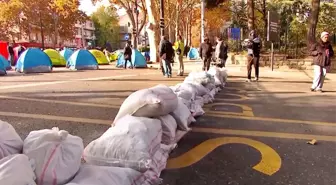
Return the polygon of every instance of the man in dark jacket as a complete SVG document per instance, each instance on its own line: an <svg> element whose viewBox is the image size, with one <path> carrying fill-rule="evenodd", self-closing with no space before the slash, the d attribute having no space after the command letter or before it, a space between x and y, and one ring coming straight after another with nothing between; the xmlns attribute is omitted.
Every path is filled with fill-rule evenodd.
<svg viewBox="0 0 336 185"><path fill-rule="evenodd" d="M9 54L9 58L8 59L9 63L13 66L15 65L14 56L14 51L13 47L11 43L7 42L7 49Z"/></svg>
<svg viewBox="0 0 336 185"><path fill-rule="evenodd" d="M160 43L160 51L159 49L160 59L161 59L164 72L164 76L170 78L172 77L172 68L171 64L173 60L174 53L173 46L167 39L165 36L163 36Z"/></svg>
<svg viewBox="0 0 336 185"><path fill-rule="evenodd" d="M255 81L258 81L259 77L259 63L261 47L262 46L261 41L257 34L252 30L249 35L249 40L250 44L247 45L248 52L247 61L248 59L247 70L247 82L251 82L251 79L252 65L254 65L255 71Z"/></svg>
<svg viewBox="0 0 336 185"><path fill-rule="evenodd" d="M200 57L202 58L203 62L203 71L208 71L210 67L210 65L212 54L213 49L210 42L208 37L205 37L203 42L200 47Z"/></svg>
<svg viewBox="0 0 336 185"><path fill-rule="evenodd" d="M125 47L124 50L124 58L125 62L124 67L126 70L128 61L130 62L131 66L131 68L133 68L131 60L132 56L132 50L129 43L127 42Z"/></svg>
<svg viewBox="0 0 336 185"><path fill-rule="evenodd" d="M316 91L323 92L322 89L325 77L328 69L330 68L331 64L331 57L335 56L334 55L334 52L332 47L329 41L328 40L329 36L329 32L322 32L320 41L312 45L310 49L310 52L313 57L314 67L314 76L313 85L312 83L311 91Z"/></svg>
<svg viewBox="0 0 336 185"><path fill-rule="evenodd" d="M218 65L218 67L225 67L226 61L228 57L228 46L223 40L221 36L217 37L217 44L215 50L215 57L217 61Z"/></svg>

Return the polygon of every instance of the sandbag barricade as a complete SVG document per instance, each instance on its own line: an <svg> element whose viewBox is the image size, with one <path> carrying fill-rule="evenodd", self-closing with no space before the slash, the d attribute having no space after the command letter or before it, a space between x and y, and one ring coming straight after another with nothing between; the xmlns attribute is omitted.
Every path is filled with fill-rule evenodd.
<svg viewBox="0 0 336 185"><path fill-rule="evenodd" d="M20 185L57 185L61 184L72 185L121 185L154 185L161 184L160 173L165 169L170 152L176 147L178 142L191 130L190 124L196 121L195 118L204 114L203 105L213 102L216 94L224 87L227 80L227 71L223 68L212 67L208 72L193 72L181 83L171 87L160 85L150 88L137 91L132 94L125 100L111 126L102 136L92 142L83 149L83 142L81 138L55 128L31 132L23 142L12 126L5 122L0 122L0 184L9 184L14 183ZM6 175L18 173L26 175L20 179ZM86 164L81 164L81 158L85 160ZM20 154L23 150L24 155Z"/></svg>

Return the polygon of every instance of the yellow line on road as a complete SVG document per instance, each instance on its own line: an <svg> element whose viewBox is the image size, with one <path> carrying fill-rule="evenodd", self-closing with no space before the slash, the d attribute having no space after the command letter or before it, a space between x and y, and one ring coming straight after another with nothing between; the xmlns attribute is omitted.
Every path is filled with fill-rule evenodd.
<svg viewBox="0 0 336 185"><path fill-rule="evenodd" d="M299 124L315 125L324 126L330 126L335 127L336 125L336 123L330 122L311 121L301 120L283 119L276 118L272 118L251 116L247 116L242 114L240 115L226 114L226 112L223 112L217 113L213 111L209 112L209 111L205 113L206 116L210 116L214 117L225 118L239 119L250 120L274 122L286 123Z"/></svg>
<svg viewBox="0 0 336 185"><path fill-rule="evenodd" d="M19 97L5 96L1 96L0 94L0 98L5 99L19 100L26 101L31 101L47 103L65 104L70 105L86 106L97 107L108 108L112 108L119 109L120 107L120 105L116 105L98 104L93 103L77 102L73 102L57 100L53 100L41 99L33 98Z"/></svg>
<svg viewBox="0 0 336 185"><path fill-rule="evenodd" d="M233 135L246 136L265 137L274 138L295 139L309 140L314 139L324 141L329 141L336 142L336 136L313 135L304 134L290 133L271 132L263 131L255 131L239 130L227 129L211 128L207 128L193 127L191 132L207 133L220 134Z"/></svg>
<svg viewBox="0 0 336 185"><path fill-rule="evenodd" d="M203 108L206 113L212 114L216 114L233 115L242 116L253 117L254 115L252 108L246 105L231 103L215 102L217 103L208 104L203 107L205 108ZM242 110L242 112L238 112L224 111L212 111L211 108L215 106L231 106L240 107Z"/></svg>
<svg viewBox="0 0 336 185"><path fill-rule="evenodd" d="M111 125L112 121L110 120L91 119L87 118L66 117L60 116L49 115L35 114L21 113L9 112L0 112L0 116L18 117L23 118L42 119L48 120L65 121L76 122L85 123L98 124Z"/></svg>
<svg viewBox="0 0 336 185"><path fill-rule="evenodd" d="M269 176L277 172L281 167L281 159L277 152L267 145L261 142L254 140L246 138L232 137L222 137L220 138L210 139L204 142L193 148L187 152L178 157L174 158L168 160L167 165L167 169L174 169L187 167L198 162L199 161L215 149L223 145L228 144L244 144L254 148L259 151L261 155L261 159L259 163L252 168Z"/></svg>
<svg viewBox="0 0 336 185"><path fill-rule="evenodd" d="M250 98L244 95L234 94L230 93L226 93L224 94L218 94L215 98L216 101L220 100L225 101L239 101L246 100L250 99ZM240 98L232 98L234 99L230 98L221 98L217 96L227 96L225 95L230 96L235 96Z"/></svg>

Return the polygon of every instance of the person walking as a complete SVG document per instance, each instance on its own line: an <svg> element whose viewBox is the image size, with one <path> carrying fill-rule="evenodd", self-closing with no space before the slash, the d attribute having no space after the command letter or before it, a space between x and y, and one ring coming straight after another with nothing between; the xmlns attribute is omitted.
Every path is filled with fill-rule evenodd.
<svg viewBox="0 0 336 185"><path fill-rule="evenodd" d="M261 40L254 30L252 30L249 35L249 37L247 45L248 54L247 58L248 62L247 67L247 82L251 82L252 65L254 65L255 71L255 81L258 81L259 79L259 63L261 47Z"/></svg>
<svg viewBox="0 0 336 185"><path fill-rule="evenodd" d="M329 32L322 32L321 34L320 41L317 42L313 44L312 45L310 49L310 53L313 57L314 69L314 76L313 83L311 87L311 91L316 91L323 92L322 89L327 71L330 69L331 63L331 57L335 56L334 55L334 52L332 46L328 40L329 36Z"/></svg>
<svg viewBox="0 0 336 185"><path fill-rule="evenodd" d="M175 43L173 48L174 48L176 56L175 54L175 60L177 61L179 68L177 75L178 76L183 76L184 70L183 56L184 54L184 44L182 40L182 37L180 36L178 36L178 40Z"/></svg>
<svg viewBox="0 0 336 185"><path fill-rule="evenodd" d="M168 78L171 78L172 76L172 68L171 64L173 60L174 51L173 48L172 44L169 42L165 36L162 36L160 46L159 55L161 59L164 72L164 76Z"/></svg>
<svg viewBox="0 0 336 185"><path fill-rule="evenodd" d="M127 67L127 63L130 62L131 66L131 68L133 68L132 61L131 62L132 56L132 50L129 43L126 43L126 45L124 49L124 59L125 61L124 66L125 70Z"/></svg>
<svg viewBox="0 0 336 185"><path fill-rule="evenodd" d="M211 58L212 56L212 52L213 50L210 42L208 37L205 37L203 42L200 47L200 57L201 57L203 62L203 66L202 70L204 71L208 71L210 67Z"/></svg>
<svg viewBox="0 0 336 185"><path fill-rule="evenodd" d="M215 55L218 65L218 67L222 68L225 67L226 61L228 57L228 46L223 40L221 36L217 37L217 44L215 50Z"/></svg>
<svg viewBox="0 0 336 185"><path fill-rule="evenodd" d="M9 55L8 60L10 64L10 66L14 66L15 65L14 56L14 52L13 45L11 43L7 42L7 48Z"/></svg>

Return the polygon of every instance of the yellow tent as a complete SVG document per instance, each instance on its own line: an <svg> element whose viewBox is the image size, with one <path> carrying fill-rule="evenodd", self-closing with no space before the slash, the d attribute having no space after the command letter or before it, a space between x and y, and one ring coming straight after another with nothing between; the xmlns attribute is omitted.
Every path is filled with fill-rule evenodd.
<svg viewBox="0 0 336 185"><path fill-rule="evenodd" d="M53 49L47 49L43 51L48 55L52 62L52 65L55 66L66 66L66 61L63 56L60 55L60 53Z"/></svg>
<svg viewBox="0 0 336 185"><path fill-rule="evenodd" d="M91 54L95 57L99 65L108 65L109 63L109 62L103 52L95 49L91 50L89 50Z"/></svg>

